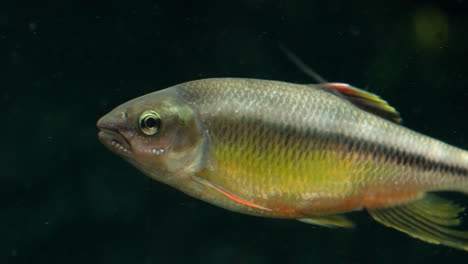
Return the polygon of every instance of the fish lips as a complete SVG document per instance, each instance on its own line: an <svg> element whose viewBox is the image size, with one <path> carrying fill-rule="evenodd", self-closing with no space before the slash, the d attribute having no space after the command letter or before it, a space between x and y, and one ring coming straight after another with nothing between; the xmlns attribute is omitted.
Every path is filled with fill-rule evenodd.
<svg viewBox="0 0 468 264"><path fill-rule="evenodd" d="M117 153L118 154L123 155L127 155L132 153L132 149L131 146L124 136L123 136L119 133L115 131L110 130L101 128L101 132L99 130L98 137L102 144L103 144L112 151Z"/></svg>

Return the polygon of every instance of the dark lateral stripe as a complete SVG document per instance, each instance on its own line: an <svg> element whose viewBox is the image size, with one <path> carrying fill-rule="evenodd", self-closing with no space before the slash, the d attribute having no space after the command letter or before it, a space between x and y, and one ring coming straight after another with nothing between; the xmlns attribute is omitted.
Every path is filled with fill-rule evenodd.
<svg viewBox="0 0 468 264"><path fill-rule="evenodd" d="M328 142L330 150L336 150L337 147L343 149L343 155L357 152L359 156L366 157L370 156L372 160L379 161L384 160L389 163L399 166L410 166L415 169L430 172L435 172L451 174L455 176L459 176L468 177L468 168L461 167L442 161L436 161L422 155L409 152L408 151L377 143L364 141L360 139L341 134L320 132L314 129L306 128L300 129L296 127L275 123L267 123L262 120L254 120L245 118L231 122L226 121L230 118L223 119L219 118L212 119L210 123L214 122L216 127L221 128L221 130L240 130L244 129L251 130L264 130L273 133L277 133L286 138L285 143L295 138L299 140L309 140L318 141L322 143ZM321 146L327 147L326 144Z"/></svg>
<svg viewBox="0 0 468 264"><path fill-rule="evenodd" d="M442 161L436 161L428 158L428 157L392 147L376 143L367 142L354 138L342 135L336 135L331 135L332 138L340 138L336 142L342 142L342 146L346 149L345 151L356 153L357 152L366 156L371 156L373 160L383 160L387 159L387 162L392 163L398 166L410 166L415 169L419 170L451 174L455 176L461 176L468 177L468 168L461 167Z"/></svg>

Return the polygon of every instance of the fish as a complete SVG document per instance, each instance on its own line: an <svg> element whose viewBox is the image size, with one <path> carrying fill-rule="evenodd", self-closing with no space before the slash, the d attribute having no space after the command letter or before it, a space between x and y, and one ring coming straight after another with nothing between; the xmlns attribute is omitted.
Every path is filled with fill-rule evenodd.
<svg viewBox="0 0 468 264"><path fill-rule="evenodd" d="M345 213L365 210L378 222L423 241L468 251L468 231L460 229L464 207L442 196L438 192L454 192L468 194L468 152L401 126L401 118L397 110L377 95L344 83L325 82L316 84L298 84L279 81L241 78L210 78L186 82L136 98L117 107L98 120L98 138L109 150L121 157L150 178L173 187L190 196L231 211L256 216L297 220L321 226L350 228L356 226Z"/></svg>

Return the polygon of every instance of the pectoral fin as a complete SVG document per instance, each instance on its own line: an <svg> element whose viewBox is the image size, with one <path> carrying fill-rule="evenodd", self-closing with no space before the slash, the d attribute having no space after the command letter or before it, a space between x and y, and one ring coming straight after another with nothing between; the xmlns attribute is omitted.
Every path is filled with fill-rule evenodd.
<svg viewBox="0 0 468 264"><path fill-rule="evenodd" d="M267 208L261 206L247 201L239 197L217 185L216 184L197 176L193 176L193 179L202 184L217 191L232 200L238 203L240 203L248 206L253 207L264 210L271 211L271 209Z"/></svg>
<svg viewBox="0 0 468 264"><path fill-rule="evenodd" d="M371 216L377 221L385 225L396 229L414 237L430 243L441 244L468 251L468 232L457 230L453 228L460 224L459 214L465 210L462 207L455 205L449 201L433 195L426 195L423 199L410 203L395 207L379 209L368 210Z"/></svg>
<svg viewBox="0 0 468 264"><path fill-rule="evenodd" d="M344 216L340 215L318 215L318 216L296 219L299 221L306 223L318 225L328 227L341 227L350 228L354 226L354 224Z"/></svg>

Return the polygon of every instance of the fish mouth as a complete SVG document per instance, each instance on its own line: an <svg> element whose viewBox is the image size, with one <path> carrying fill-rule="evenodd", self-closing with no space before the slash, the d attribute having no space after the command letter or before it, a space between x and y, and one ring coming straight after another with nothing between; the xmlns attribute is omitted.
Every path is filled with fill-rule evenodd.
<svg viewBox="0 0 468 264"><path fill-rule="evenodd" d="M129 154L132 152L131 147L128 141L119 133L111 130L103 129L101 127L101 131L99 131L98 136L99 140L106 146L110 149L118 153Z"/></svg>

